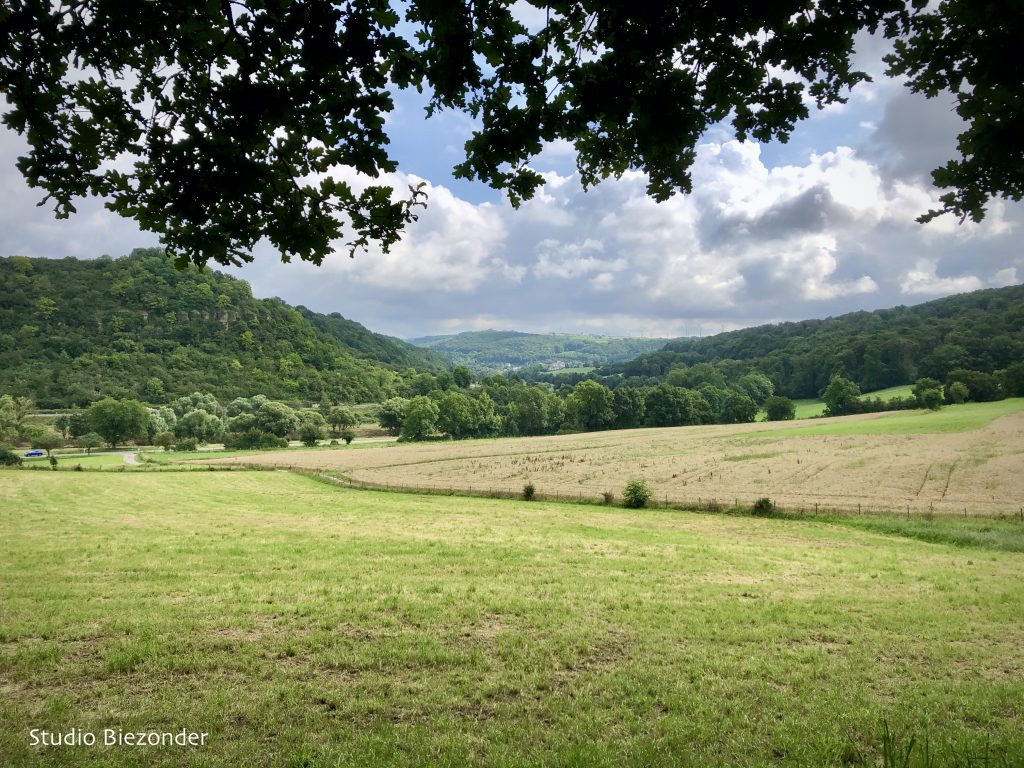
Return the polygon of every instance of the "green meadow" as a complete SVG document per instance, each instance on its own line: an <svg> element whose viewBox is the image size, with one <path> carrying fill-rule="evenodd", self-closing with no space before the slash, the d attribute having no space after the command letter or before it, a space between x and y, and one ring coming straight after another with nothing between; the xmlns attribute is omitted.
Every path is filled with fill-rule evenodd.
<svg viewBox="0 0 1024 768"><path fill-rule="evenodd" d="M812 424L774 430L770 433L774 437L783 437L789 435L897 435L959 433L982 428L997 418L1024 410L1024 398L1012 398L999 401L946 406L937 411L917 410L882 413L871 419L843 419L824 424Z"/></svg>
<svg viewBox="0 0 1024 768"><path fill-rule="evenodd" d="M289 472L23 472L0 475L0 764L23 766L527 766L742 766L881 765L885 754L913 746L910 765L1017 765L1024 761L1024 681L1020 651L1024 635L1024 555L984 546L953 546L821 522L338 489ZM71 729L209 732L206 747L31 747L29 729Z"/></svg>

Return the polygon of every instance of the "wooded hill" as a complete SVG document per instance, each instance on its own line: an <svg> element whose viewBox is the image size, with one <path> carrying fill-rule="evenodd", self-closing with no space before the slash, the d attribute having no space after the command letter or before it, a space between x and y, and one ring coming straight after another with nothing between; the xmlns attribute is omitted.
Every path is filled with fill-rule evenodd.
<svg viewBox="0 0 1024 768"><path fill-rule="evenodd" d="M992 373L1024 360L1024 285L954 295L911 307L902 306L871 312L857 312L826 319L766 325L701 338L682 338L669 342L662 350L644 355L630 362L603 367L594 378L650 384L660 381L671 369L713 362L722 367L739 366L759 370L770 377L778 393L794 398L816 398L836 372L855 381L865 392L913 382L920 377L931 377L944 382L952 371L963 369Z"/></svg>
<svg viewBox="0 0 1024 768"><path fill-rule="evenodd" d="M177 270L160 249L134 251L129 257L87 260L14 257L0 258L0 392L31 396L42 408L84 405L108 395L160 402L197 391L210 392L223 401L260 394L276 399L318 401L325 395L333 402L379 401L396 393L399 380L397 369L446 370L449 363L436 353L375 333L337 314L321 315L304 308L294 308L279 299L255 299L247 282L209 270Z"/></svg>
<svg viewBox="0 0 1024 768"><path fill-rule="evenodd" d="M409 340L411 344L431 349L441 354L454 364L465 365L476 372L494 372L512 368L549 365L562 360L568 367L585 366L599 366L609 363L630 360L641 354L661 348L668 339L618 337L581 334L534 334L511 331L486 330L475 332L465 332L454 335L432 336Z"/></svg>

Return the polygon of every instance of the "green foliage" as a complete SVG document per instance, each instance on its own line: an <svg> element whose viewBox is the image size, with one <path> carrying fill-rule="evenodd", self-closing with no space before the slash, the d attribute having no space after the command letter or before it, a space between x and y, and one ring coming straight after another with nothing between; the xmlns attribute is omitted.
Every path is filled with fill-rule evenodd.
<svg viewBox="0 0 1024 768"><path fill-rule="evenodd" d="M339 436L345 441L346 445L350 445L355 437L356 435L355 431L350 427L346 427L340 431Z"/></svg>
<svg viewBox="0 0 1024 768"><path fill-rule="evenodd" d="M88 412L90 423L94 431L98 434L112 447L127 440L140 439L146 435L146 427L149 417L149 412L143 404L134 400L116 400L112 398L106 398L91 405Z"/></svg>
<svg viewBox="0 0 1024 768"><path fill-rule="evenodd" d="M91 449L100 447L104 444L104 440L102 436L95 432L89 432L75 437L75 443L77 447L86 449L87 455L91 455Z"/></svg>
<svg viewBox="0 0 1024 768"><path fill-rule="evenodd" d="M757 405L763 405L768 398L774 394L774 385L768 377L759 371L752 371L743 375L737 383L737 387Z"/></svg>
<svg viewBox="0 0 1024 768"><path fill-rule="evenodd" d="M568 416L581 430L588 431L606 429L611 425L614 418L614 412L612 406L612 395L609 389L594 381L583 381L576 385L566 401L566 411Z"/></svg>
<svg viewBox="0 0 1024 768"><path fill-rule="evenodd" d="M24 434L25 420L34 407L33 401L27 397L16 397L6 394L0 397L0 446L13 444Z"/></svg>
<svg viewBox="0 0 1024 768"><path fill-rule="evenodd" d="M751 514L758 516L775 516L775 506L771 499L763 496L755 501L751 508Z"/></svg>
<svg viewBox="0 0 1024 768"><path fill-rule="evenodd" d="M766 413L766 420L770 421L791 420L796 418L796 410L794 402L788 398L781 396L774 395L765 400L764 405Z"/></svg>
<svg viewBox="0 0 1024 768"><path fill-rule="evenodd" d="M457 365L452 371L453 380L455 385L461 388L468 388L473 381L473 377L470 369L463 365Z"/></svg>
<svg viewBox="0 0 1024 768"><path fill-rule="evenodd" d="M254 429L243 432L229 432L224 437L224 445L226 450L245 450L264 449L285 448L289 445L287 439L269 433Z"/></svg>
<svg viewBox="0 0 1024 768"><path fill-rule="evenodd" d="M989 402L999 400L1007 396L996 376L982 371L958 369L947 373L947 385L957 382L964 384L969 392L969 399L976 402Z"/></svg>
<svg viewBox="0 0 1024 768"><path fill-rule="evenodd" d="M405 398L389 398L380 405L377 416L379 424L391 434L396 435L401 431L402 425L405 419L408 402Z"/></svg>
<svg viewBox="0 0 1024 768"><path fill-rule="evenodd" d="M532 197L545 180L530 163L547 142L562 139L573 146L584 186L635 169L647 173L649 194L659 202L690 188L699 137L728 119L738 140L786 141L813 101L819 107L842 101L850 88L869 77L851 64L856 36L879 29L897 42L887 64L928 96L951 89L967 126L960 138L961 156L935 172L936 184L950 188L939 209L980 220L990 196L1021 199L1021 141L1016 129L1016 71L999 56L1020 38L1015 13L981 13L970 3L943 3L926 11L917 3L821 4L808 14L800 4L719 12L712 8L654 4L561 4L532 27L517 19L511 0L457 5L416 0L403 6L404 17L378 1L283 4L252 0L242 7L199 13L173 3L146 3L98 28L102 9L79 13L41 3L11 4L3 18L4 57L0 60L0 88L9 104L3 121L30 143L18 166L30 184L41 188L61 218L74 211L74 198L102 194L111 208L157 234L181 262L235 264L250 260L254 245L265 238L283 255L320 263L340 240L353 252L376 242L385 252L424 203L420 187L400 192L376 183L358 192L347 180L355 171L373 179L398 167L387 151L386 117L394 107L391 89L413 87L429 94L428 112L457 108L481 119L453 173L505 191L514 206ZM89 62L87 84L67 62Z"/></svg>
<svg viewBox="0 0 1024 768"><path fill-rule="evenodd" d="M527 482L523 487L522 492L522 496L523 500L528 501L534 500L536 492L536 488L532 482Z"/></svg>
<svg viewBox="0 0 1024 768"><path fill-rule="evenodd" d="M154 434L152 440L152 444L162 448L165 451L169 451L174 444L176 439L176 437L173 432L165 431Z"/></svg>
<svg viewBox="0 0 1024 768"><path fill-rule="evenodd" d="M225 423L223 419L205 410L200 409L187 412L176 421L173 431L177 437L192 438L201 443L219 442L225 430Z"/></svg>
<svg viewBox="0 0 1024 768"><path fill-rule="evenodd" d="M945 387L946 397L952 404L961 404L965 402L969 396L969 389L963 382L957 381L951 383Z"/></svg>
<svg viewBox="0 0 1024 768"><path fill-rule="evenodd" d="M700 338L682 338L670 342L660 351L646 354L630 362L607 366L598 371L598 381L620 381L635 386L652 386L672 376L671 384L701 388L701 383L714 383L714 374L735 384L749 370L761 371L773 382L777 393L795 399L817 398L841 363L845 375L866 392L912 383L924 375L947 383L950 372L960 369L992 374L1024 361L1024 286L1017 285L947 297L915 306L847 314L834 318L767 325Z"/></svg>
<svg viewBox="0 0 1024 768"><path fill-rule="evenodd" d="M24 460L16 453L8 448L0 446L0 466L20 466Z"/></svg>
<svg viewBox="0 0 1024 768"><path fill-rule="evenodd" d="M198 446L197 441L193 438L182 438L176 443L175 448L176 451L191 452L196 451Z"/></svg>
<svg viewBox="0 0 1024 768"><path fill-rule="evenodd" d="M305 422L299 428L299 438L306 447L315 447L323 437L323 431L321 427L313 423Z"/></svg>
<svg viewBox="0 0 1024 768"><path fill-rule="evenodd" d="M430 397L420 395L413 398L407 404L401 428L401 437L405 440L422 440L435 432L440 412L438 406Z"/></svg>
<svg viewBox="0 0 1024 768"><path fill-rule="evenodd" d="M758 410L757 404L751 397L738 391L733 390L725 398L719 416L720 423L745 423L754 421Z"/></svg>
<svg viewBox="0 0 1024 768"><path fill-rule="evenodd" d="M335 431L339 431L349 427L353 427L358 423L355 414L351 409L344 406L334 406L327 411L326 418L327 423L330 424Z"/></svg>
<svg viewBox="0 0 1024 768"><path fill-rule="evenodd" d="M275 399L318 401L326 394L332 402L373 402L395 394L400 376L387 366L419 361L425 352L398 340L371 334L356 323L345 336L335 336L333 326L316 327L316 314L297 310L276 299L255 300L247 283L209 270L176 270L162 250L136 250L129 258L88 260L26 259L20 268L10 257L0 259L0 392L33 396L44 408L80 407L107 396L159 403L200 392L224 402L261 393ZM45 331L8 337L32 315L37 297L52 293L59 304ZM179 413L200 408L215 412L195 401ZM437 368L447 364L439 358L429 364ZM157 382L163 387L164 397L158 397ZM383 364L369 356L380 352Z"/></svg>
<svg viewBox="0 0 1024 768"><path fill-rule="evenodd" d="M635 478L628 481L623 490L622 495L624 505L629 508L641 508L646 506L652 498L653 494L646 481L641 478Z"/></svg>
<svg viewBox="0 0 1024 768"><path fill-rule="evenodd" d="M613 427L621 429L638 427L644 423L646 411L645 401L643 392L635 387L621 386L613 390L613 400L612 404L613 416Z"/></svg>
<svg viewBox="0 0 1024 768"><path fill-rule="evenodd" d="M284 437L298 428L298 419L293 409L283 403L272 401L261 402L254 415L253 427L259 431L269 433L279 437Z"/></svg>
<svg viewBox="0 0 1024 768"><path fill-rule="evenodd" d="M839 416L857 412L860 408L860 389L855 383L840 375L834 374L830 380L828 385L820 395L826 406L825 414L829 416Z"/></svg>
<svg viewBox="0 0 1024 768"><path fill-rule="evenodd" d="M665 382L647 392L644 403L647 424L651 426L680 426L700 424L712 420L711 407L699 392L679 386L673 386Z"/></svg>
<svg viewBox="0 0 1024 768"><path fill-rule="evenodd" d="M307 322L325 336L338 342L355 357L380 363L397 368L410 368L437 373L446 370L448 363L445 357L429 349L424 349L389 336L372 332L359 323L345 318L335 311L325 316L298 305L297 310Z"/></svg>
<svg viewBox="0 0 1024 768"><path fill-rule="evenodd" d="M63 436L51 427L43 425L29 425L23 431L24 437L30 444L34 448L45 450L49 457L53 449L63 447L65 442Z"/></svg>
<svg viewBox="0 0 1024 768"><path fill-rule="evenodd" d="M932 173L935 186L950 190L940 196L940 206L919 217L923 223L945 213L981 222L989 199L1001 197L1019 202L1024 194L1024 146L1020 131L1020 77L1010 82L1003 54L1021 43L1022 25L1019 12L1004 13L999 6L983 6L961 1L928 5L905 17L896 28L900 34L886 60L894 77L906 77L909 89L931 97L945 90L955 95L956 111L966 126L958 138L958 155Z"/></svg>
<svg viewBox="0 0 1024 768"><path fill-rule="evenodd" d="M919 407L937 410L941 408L944 398L944 393L943 386L939 381L929 378L921 378L915 384L913 388L913 394Z"/></svg>
<svg viewBox="0 0 1024 768"><path fill-rule="evenodd" d="M460 439L475 435L479 428L478 413L474 406L474 401L459 391L452 390L442 393L436 400L439 412L437 423L438 430L456 439Z"/></svg>

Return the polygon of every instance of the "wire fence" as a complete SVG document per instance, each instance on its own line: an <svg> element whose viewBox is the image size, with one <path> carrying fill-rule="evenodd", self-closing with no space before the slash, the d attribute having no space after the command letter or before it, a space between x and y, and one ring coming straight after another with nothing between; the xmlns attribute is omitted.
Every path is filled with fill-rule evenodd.
<svg viewBox="0 0 1024 768"><path fill-rule="evenodd" d="M85 467L63 462L58 471L115 472L175 472L288 471L333 485L356 489L434 495L524 500L524 489L505 484L397 483L358 479L341 473L294 465L272 465L252 463L217 464L176 464L144 460L142 464L107 467ZM923 518L941 517L1004 518L1018 519L1024 524L1024 506L1013 508L1001 502L955 505L949 502L919 501L896 504L881 504L876 501L841 501L830 500L813 500L772 502L773 509L779 512L809 516L855 515L900 516ZM654 489L647 507L712 513L750 510L759 498L707 496L681 497ZM571 490L566 488L544 489L535 486L530 500L539 501L611 505L621 502L616 493L589 486ZM43 464L10 468L19 471L51 471L51 467Z"/></svg>
<svg viewBox="0 0 1024 768"><path fill-rule="evenodd" d="M905 503L901 506L859 502L838 503L829 501L771 503L774 511L810 516L853 515L901 516L925 518L938 517L1013 518L1024 522L1024 505L1015 510L1005 506L972 509L970 505L955 508L948 504L936 506L934 502ZM359 479L340 473L295 466L277 467L333 485L357 489L418 494L525 500L523 488L484 483L479 485L392 483ZM667 493L654 493L646 507L705 512L749 511L759 498L702 496L683 498ZM597 492L592 488L544 490L535 486L530 500L540 501L611 505L621 502L616 494L606 491Z"/></svg>

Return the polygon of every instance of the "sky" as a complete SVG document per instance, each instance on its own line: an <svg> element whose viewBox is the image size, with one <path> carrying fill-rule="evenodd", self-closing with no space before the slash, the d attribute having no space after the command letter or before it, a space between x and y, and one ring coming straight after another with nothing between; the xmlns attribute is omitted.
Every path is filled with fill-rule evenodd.
<svg viewBox="0 0 1024 768"><path fill-rule="evenodd" d="M257 246L252 264L222 270L250 282L257 298L274 296L322 312L339 312L373 330L405 338L486 329L671 337L714 333L763 323L815 318L922 302L945 295L1024 282L1024 204L993 202L982 224L963 223L948 215L923 226L914 219L935 205L939 192L931 186L929 171L956 156L956 137L961 125L948 96L927 100L882 75L882 43L863 36L856 63L875 79L852 90L847 103L811 113L786 144L739 143L721 126L708 131L699 144L692 192L657 204L645 195L646 177L633 171L583 191L570 145L549 144L533 165L548 181L534 199L514 210L503 195L479 183L453 179L451 172L474 125L469 117L450 111L425 120L421 94L400 91L387 124L399 170L386 179L400 188L425 180L429 206L388 255L372 249L351 259L342 246L319 267L298 261L283 264L270 246ZM82 200L73 218L58 222L14 167L26 144L15 134L0 127L0 255L91 258L159 245L157 237L104 209L99 199Z"/></svg>

